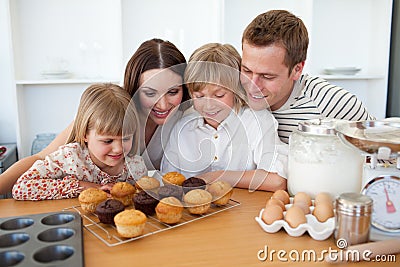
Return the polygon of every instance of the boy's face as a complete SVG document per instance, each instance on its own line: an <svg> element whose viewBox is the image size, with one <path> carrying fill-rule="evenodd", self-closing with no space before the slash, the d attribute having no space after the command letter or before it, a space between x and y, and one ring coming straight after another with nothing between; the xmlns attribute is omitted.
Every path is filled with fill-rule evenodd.
<svg viewBox="0 0 400 267"><path fill-rule="evenodd" d="M295 81L299 79L301 75L304 66L304 62L297 64L289 74L289 69L284 63L286 51L283 47L276 45L261 47L251 45L245 41L242 47L243 48L241 68L241 82L246 91L248 98L248 103L251 108L255 110L261 110L270 107L271 110L276 110L286 103L292 91Z"/></svg>
<svg viewBox="0 0 400 267"><path fill-rule="evenodd" d="M210 85L205 86L202 90L192 93L193 97L193 103L194 107L204 118L205 122L216 129L221 122L228 117L230 113L234 106L234 93L231 91L217 85Z"/></svg>

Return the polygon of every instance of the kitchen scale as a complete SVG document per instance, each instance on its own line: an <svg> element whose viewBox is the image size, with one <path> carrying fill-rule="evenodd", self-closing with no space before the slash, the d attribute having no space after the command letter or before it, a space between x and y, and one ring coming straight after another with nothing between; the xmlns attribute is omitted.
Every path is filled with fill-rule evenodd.
<svg viewBox="0 0 400 267"><path fill-rule="evenodd" d="M400 238L400 119L392 119L377 121L347 122L338 123L337 128L339 137L346 143L358 149L362 155L366 157L363 169L361 193L370 196L373 200L373 212L371 218L371 223L370 240L374 241L395 238Z"/></svg>

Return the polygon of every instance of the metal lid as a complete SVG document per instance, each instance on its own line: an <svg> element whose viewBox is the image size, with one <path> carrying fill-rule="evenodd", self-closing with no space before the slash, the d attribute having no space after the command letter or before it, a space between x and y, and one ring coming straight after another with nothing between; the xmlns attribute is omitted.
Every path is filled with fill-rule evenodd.
<svg viewBox="0 0 400 267"><path fill-rule="evenodd" d="M323 135L336 135L337 131L336 130L336 121L338 120L332 119L327 118L325 119L315 119L303 121L298 123L298 129L300 132L304 132L312 134Z"/></svg>
<svg viewBox="0 0 400 267"><path fill-rule="evenodd" d="M336 204L338 211L347 212L352 215L361 215L367 213L371 213L373 201L371 197L358 193L342 193L336 200Z"/></svg>

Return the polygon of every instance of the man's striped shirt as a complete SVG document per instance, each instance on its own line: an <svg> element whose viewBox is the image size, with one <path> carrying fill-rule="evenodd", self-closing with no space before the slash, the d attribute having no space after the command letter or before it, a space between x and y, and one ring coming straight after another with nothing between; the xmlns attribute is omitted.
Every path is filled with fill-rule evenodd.
<svg viewBox="0 0 400 267"><path fill-rule="evenodd" d="M360 100L354 95L340 87L331 84L319 77L311 77L304 73L295 84L293 91L287 102L279 109L272 112L279 123L278 132L279 136L283 142L288 143L290 134L298 127L298 122L306 120L313 119L334 118L352 121L369 120L375 119L367 111Z"/></svg>

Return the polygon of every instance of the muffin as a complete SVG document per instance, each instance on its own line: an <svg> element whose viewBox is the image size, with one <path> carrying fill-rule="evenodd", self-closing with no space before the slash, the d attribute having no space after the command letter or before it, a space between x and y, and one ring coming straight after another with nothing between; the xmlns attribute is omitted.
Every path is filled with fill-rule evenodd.
<svg viewBox="0 0 400 267"><path fill-rule="evenodd" d="M148 176L144 176L137 180L135 185L137 189L137 190L141 191L142 190L154 190L160 187L160 182L156 178Z"/></svg>
<svg viewBox="0 0 400 267"><path fill-rule="evenodd" d="M213 202L212 203L219 206L226 205L229 201L233 193L233 189L231 185L228 182L224 181L217 181L211 184L210 184L207 190L210 192L213 198Z"/></svg>
<svg viewBox="0 0 400 267"><path fill-rule="evenodd" d="M178 199L178 200L182 200L183 194L183 190L181 186L174 185L170 184L166 184L166 185L160 187L158 191L159 198L160 200L166 197L174 197Z"/></svg>
<svg viewBox="0 0 400 267"><path fill-rule="evenodd" d="M142 211L143 213L147 215L151 215L155 213L155 208L159 202L157 198L153 196L150 195L144 191L140 191L140 192L134 195L133 200L135 208L136 209Z"/></svg>
<svg viewBox="0 0 400 267"><path fill-rule="evenodd" d="M195 189L188 192L188 193L184 195L184 201L187 206L188 211L193 214L202 214L207 212L210 207L212 199L212 195L207 191L202 189Z"/></svg>
<svg viewBox="0 0 400 267"><path fill-rule="evenodd" d="M145 225L147 218L145 214L141 211L132 209L128 209L121 212L117 214L114 218L114 222L116 226L116 229L119 235L126 238L130 238L139 236L143 233Z"/></svg>
<svg viewBox="0 0 400 267"><path fill-rule="evenodd" d="M166 197L168 198L163 198L157 205L155 209L157 218L162 222L169 224L173 224L177 223L181 219L183 210L183 206L182 204L177 198L173 197Z"/></svg>
<svg viewBox="0 0 400 267"><path fill-rule="evenodd" d="M136 191L136 189L134 186L127 182L117 182L111 189L110 193L113 198L120 201L125 205L123 206L128 206L132 205L133 202L132 198Z"/></svg>
<svg viewBox="0 0 400 267"><path fill-rule="evenodd" d="M186 180L185 176L178 172L167 172L162 178L164 184L172 184L181 186L184 181Z"/></svg>
<svg viewBox="0 0 400 267"><path fill-rule="evenodd" d="M89 188L87 189L82 191L79 196L78 199L80 203L82 209L87 212L95 212L97 205L103 201L107 199L107 193L102 190L95 188Z"/></svg>
<svg viewBox="0 0 400 267"><path fill-rule="evenodd" d="M190 191L194 189L206 189L206 183L203 179L195 177L193 177L186 179L182 184L183 190L185 194Z"/></svg>
<svg viewBox="0 0 400 267"><path fill-rule="evenodd" d="M118 200L114 199L107 199L99 204L96 208L95 213L96 213L98 217L100 222L106 224L114 224L114 218L118 213L123 211L125 208L124 204Z"/></svg>

